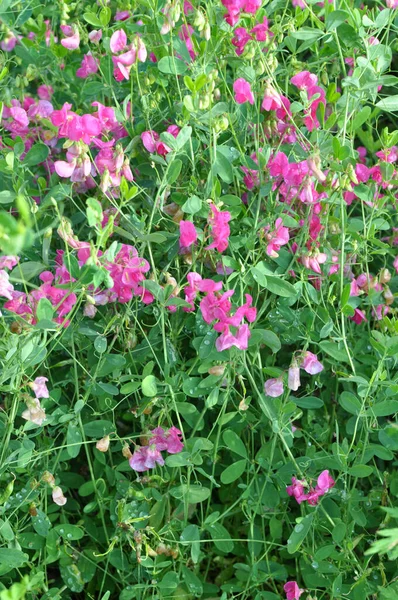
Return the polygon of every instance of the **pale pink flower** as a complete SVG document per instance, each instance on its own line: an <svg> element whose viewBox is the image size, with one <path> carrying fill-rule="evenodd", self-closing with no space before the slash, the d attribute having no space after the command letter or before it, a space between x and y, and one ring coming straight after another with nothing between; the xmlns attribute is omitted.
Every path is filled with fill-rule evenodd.
<svg viewBox="0 0 398 600"><path fill-rule="evenodd" d="M180 248L188 248L197 241L197 235L196 230L193 223L189 221L185 221L181 220L179 224L180 232L179 244Z"/></svg>
<svg viewBox="0 0 398 600"><path fill-rule="evenodd" d="M153 468L158 464L163 467L164 463L164 460L160 451L155 445L149 446L137 447L134 453L129 460L130 467L136 471L141 472L146 471Z"/></svg>
<svg viewBox="0 0 398 600"><path fill-rule="evenodd" d="M235 81L233 85L233 89L235 94L235 100L238 104L242 104L248 102L253 105L254 103L254 97L251 88L250 83L243 78L240 78Z"/></svg>
<svg viewBox="0 0 398 600"><path fill-rule="evenodd" d="M96 447L98 451L105 453L108 449L110 444L110 436L108 435L106 435L96 443Z"/></svg>
<svg viewBox="0 0 398 600"><path fill-rule="evenodd" d="M115 31L112 35L110 39L110 48L111 52L115 54L119 52L123 51L127 44L127 36L124 30L120 28L120 30Z"/></svg>
<svg viewBox="0 0 398 600"><path fill-rule="evenodd" d="M386 4L387 8L394 9L398 9L398 0L386 0Z"/></svg>
<svg viewBox="0 0 398 600"><path fill-rule="evenodd" d="M314 375L320 373L324 368L322 364L318 360L316 355L308 351L306 351L303 356L300 366L302 368L309 374Z"/></svg>
<svg viewBox="0 0 398 600"><path fill-rule="evenodd" d="M22 418L35 424L41 426L46 419L46 415L45 410L41 407L39 399L35 398L31 398L26 401L27 405L27 409L21 414Z"/></svg>
<svg viewBox="0 0 398 600"><path fill-rule="evenodd" d="M29 386L33 391L37 399L38 398L49 398L49 392L47 388L46 383L49 379L45 377L37 377L34 381L29 383Z"/></svg>
<svg viewBox="0 0 398 600"><path fill-rule="evenodd" d="M102 30L93 30L88 34L89 40L93 43L99 43L102 37Z"/></svg>
<svg viewBox="0 0 398 600"><path fill-rule="evenodd" d="M297 364L298 363L292 363L288 371L288 388L293 391L297 391L297 390L300 386L300 370Z"/></svg>
<svg viewBox="0 0 398 600"><path fill-rule="evenodd" d="M9 277L8 273L4 270L0 270L0 296L4 297L10 300L14 299L13 298L12 291L13 293L14 289L13 285L9 282Z"/></svg>
<svg viewBox="0 0 398 600"><path fill-rule="evenodd" d="M393 265L398 275L398 255L394 258Z"/></svg>
<svg viewBox="0 0 398 600"><path fill-rule="evenodd" d="M284 390L283 382L281 378L273 378L268 380L267 380L264 385L265 394L269 396L274 398L278 397L282 395Z"/></svg>
<svg viewBox="0 0 398 600"><path fill-rule="evenodd" d="M42 84L44 85L39 86L37 90L37 94L40 99L50 101L51 97L54 92L52 86Z"/></svg>
<svg viewBox="0 0 398 600"><path fill-rule="evenodd" d="M52 491L52 498L55 503L60 506L64 506L66 504L67 500L64 495L62 490L59 486L55 486Z"/></svg>

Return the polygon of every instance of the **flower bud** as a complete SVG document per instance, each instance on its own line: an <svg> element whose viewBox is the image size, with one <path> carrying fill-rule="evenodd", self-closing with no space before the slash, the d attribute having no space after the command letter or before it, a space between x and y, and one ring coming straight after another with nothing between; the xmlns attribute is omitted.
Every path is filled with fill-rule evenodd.
<svg viewBox="0 0 398 600"><path fill-rule="evenodd" d="M389 282L391 279L391 274L389 270L385 268L380 271L379 280L381 284L385 284Z"/></svg>
<svg viewBox="0 0 398 600"><path fill-rule="evenodd" d="M225 365L216 365L208 369L208 373L211 375L213 375L220 376L224 374L225 369Z"/></svg>
<svg viewBox="0 0 398 600"><path fill-rule="evenodd" d="M62 506L66 504L67 500L63 494L62 490L59 486L55 486L53 490L52 495L53 500L57 505Z"/></svg>
<svg viewBox="0 0 398 600"><path fill-rule="evenodd" d="M110 443L110 439L109 435L106 435L96 443L96 448L101 452L107 452Z"/></svg>
<svg viewBox="0 0 398 600"><path fill-rule="evenodd" d="M300 386L300 370L297 364L298 363L293 362L288 371L288 388L293 391L296 391Z"/></svg>
<svg viewBox="0 0 398 600"><path fill-rule="evenodd" d="M128 444L127 443L123 446L122 453L123 457L127 458L125 459L129 459L133 456L130 450L130 448Z"/></svg>
<svg viewBox="0 0 398 600"><path fill-rule="evenodd" d="M392 305L395 299L393 294L389 288L387 286L383 293L385 300L387 306Z"/></svg>

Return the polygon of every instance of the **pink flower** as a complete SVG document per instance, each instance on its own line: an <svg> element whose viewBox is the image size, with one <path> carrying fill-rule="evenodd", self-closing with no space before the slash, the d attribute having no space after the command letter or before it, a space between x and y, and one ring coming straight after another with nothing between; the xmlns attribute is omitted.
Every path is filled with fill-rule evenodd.
<svg viewBox="0 0 398 600"><path fill-rule="evenodd" d="M94 43L99 43L102 37L102 30L92 30L88 35L90 41Z"/></svg>
<svg viewBox="0 0 398 600"><path fill-rule="evenodd" d="M238 327L236 335L233 335L230 330L230 326L228 325L225 326L223 332L216 341L216 349L220 352L224 350L228 349L234 346L241 350L246 350L248 346L248 340L251 334L249 328L247 324L244 324Z"/></svg>
<svg viewBox="0 0 398 600"><path fill-rule="evenodd" d="M87 78L91 74L95 74L99 70L98 61L89 53L84 56L82 61L81 66L76 72L76 76L80 78Z"/></svg>
<svg viewBox="0 0 398 600"><path fill-rule="evenodd" d="M317 479L317 483L316 490L320 496L326 493L333 487L334 487L335 483L334 479L329 475L329 471L327 470L323 470Z"/></svg>
<svg viewBox="0 0 398 600"><path fill-rule="evenodd" d="M361 324L364 320L365 322L367 321L366 314L361 310L357 308L355 308L354 311L354 315L351 317L349 317L353 322L357 324Z"/></svg>
<svg viewBox="0 0 398 600"><path fill-rule="evenodd" d="M137 447L137 448L132 456L129 460L130 467L136 471L141 472L146 471L153 468L158 464L163 467L164 461L160 451L154 446L144 446L142 447Z"/></svg>
<svg viewBox="0 0 398 600"><path fill-rule="evenodd" d="M45 377L37 377L34 381L29 383L29 385L35 394L36 398L49 398L49 392L47 388L46 383L49 379Z"/></svg>
<svg viewBox="0 0 398 600"><path fill-rule="evenodd" d="M239 57L243 53L246 45L251 39L250 35L245 28L240 27L235 29L234 36L232 40L232 44L236 47L236 53Z"/></svg>
<svg viewBox="0 0 398 600"><path fill-rule="evenodd" d="M8 273L4 270L0 270L0 296L7 298L8 300L12 300L13 298L12 291L13 293L14 289L13 285L9 282L9 278Z"/></svg>
<svg viewBox="0 0 398 600"><path fill-rule="evenodd" d="M299 480L292 476L292 485L286 487L286 491L289 496L294 497L299 505L308 498L305 493L305 488L306 482Z"/></svg>
<svg viewBox="0 0 398 600"><path fill-rule="evenodd" d="M254 97L251 88L250 83L243 79L244 78L240 78L235 81L233 85L233 89L235 93L235 100L238 104L242 104L248 102L253 105L254 103Z"/></svg>
<svg viewBox="0 0 398 600"><path fill-rule="evenodd" d="M115 31L112 35L110 39L110 48L111 52L115 54L119 52L123 51L127 44L127 37L125 31L122 29Z"/></svg>
<svg viewBox="0 0 398 600"><path fill-rule="evenodd" d="M300 589L298 585L295 581L288 581L284 586L284 590L286 594L286 599L289 600L299 600L300 597L304 591L304 590Z"/></svg>
<svg viewBox="0 0 398 600"><path fill-rule="evenodd" d="M80 43L80 38L78 30L74 29L70 26L66 25L61 25L60 27L62 31L67 37L61 40L61 45L63 45L66 49L70 50L74 50L78 48Z"/></svg>
<svg viewBox="0 0 398 600"><path fill-rule="evenodd" d="M37 92L38 97L42 100L46 100L49 101L54 91L51 85L42 85L38 87Z"/></svg>
<svg viewBox="0 0 398 600"><path fill-rule="evenodd" d="M180 232L179 244L180 248L188 248L197 241L197 234L194 226L192 222L188 221L183 221L183 220L179 222Z"/></svg>
<svg viewBox="0 0 398 600"><path fill-rule="evenodd" d="M125 11L120 11L116 12L114 19L116 21L124 21L130 18L130 12L127 10L123 10Z"/></svg>
<svg viewBox="0 0 398 600"><path fill-rule="evenodd" d="M265 394L269 396L274 398L278 397L282 395L284 390L283 382L281 378L274 378L266 381L264 385Z"/></svg>
<svg viewBox="0 0 398 600"><path fill-rule="evenodd" d="M318 360L316 355L308 351L306 351L303 356L300 366L302 368L309 374L314 375L320 373L324 368L322 364Z"/></svg>
<svg viewBox="0 0 398 600"><path fill-rule="evenodd" d="M264 110L268 111L280 109L283 105L281 96L270 83L267 82L264 95L263 101L261 106Z"/></svg>
<svg viewBox="0 0 398 600"><path fill-rule="evenodd" d="M148 131L146 131L141 134L141 139L146 150L152 154L156 151L156 143L159 139L159 134L156 132L152 130Z"/></svg>
<svg viewBox="0 0 398 600"><path fill-rule="evenodd" d="M208 219L208 221L211 227L211 236L213 237L213 241L210 245L206 247L206 250L216 248L221 254L228 246L228 240L230 233L230 228L228 224L231 219L231 215L229 211L222 212L218 210L214 204L211 204L210 207L212 214Z"/></svg>
<svg viewBox="0 0 398 600"><path fill-rule="evenodd" d="M62 490L59 486L55 486L52 492L52 496L53 500L57 505L62 506L66 504L67 500L63 494Z"/></svg>
<svg viewBox="0 0 398 600"><path fill-rule="evenodd" d="M171 454L176 454L182 451L184 446L181 440L182 432L178 429L176 427L172 426L166 433L162 427L158 427L151 431L152 435L149 441L149 445L155 445L157 450L161 451L165 450Z"/></svg>
<svg viewBox="0 0 398 600"><path fill-rule="evenodd" d="M0 47L3 51L7 52L11 52L15 47L18 41L18 39L12 32L8 32L0 43Z"/></svg>
<svg viewBox="0 0 398 600"><path fill-rule="evenodd" d="M387 8L393 9L397 9L398 7L398 0L386 0L386 4Z"/></svg>
<svg viewBox="0 0 398 600"><path fill-rule="evenodd" d="M393 265L398 275L398 256L396 256L393 262Z"/></svg>
<svg viewBox="0 0 398 600"><path fill-rule="evenodd" d="M271 233L266 233L266 238L268 241L266 252L269 257L276 258L280 255L278 253L281 246L287 244L289 241L289 232L288 228L283 226L282 218L278 218L275 223L275 230Z"/></svg>
<svg viewBox="0 0 398 600"><path fill-rule="evenodd" d="M262 23L259 23L253 27L250 31L251 34L255 36L256 41L260 41L263 42L267 40L268 38L273 36L273 33L269 31L269 26L268 21L266 17L264 17Z"/></svg>

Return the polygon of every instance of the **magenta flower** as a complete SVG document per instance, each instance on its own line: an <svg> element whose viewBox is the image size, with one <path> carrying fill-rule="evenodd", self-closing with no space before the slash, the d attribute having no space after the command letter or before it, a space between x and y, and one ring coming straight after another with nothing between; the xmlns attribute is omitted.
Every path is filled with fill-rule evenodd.
<svg viewBox="0 0 398 600"><path fill-rule="evenodd" d="M167 432L162 428L158 427L151 431L152 435L153 434L148 443L155 446L157 450L162 451L166 450L170 454L176 454L182 451L184 445L181 440L182 432L176 427L172 426Z"/></svg>
<svg viewBox="0 0 398 600"><path fill-rule="evenodd" d="M267 255L273 258L277 258L279 255L278 253L282 245L286 245L289 241L289 232L288 228L283 226L282 218L278 218L275 223L275 230L270 233L266 233L266 239L268 240L267 249L266 248Z"/></svg>
<svg viewBox="0 0 398 600"><path fill-rule="evenodd" d="M300 367L304 369L308 374L315 375L321 372L324 368L322 364L318 360L316 355L308 351L306 351L303 356L301 362Z"/></svg>
<svg viewBox="0 0 398 600"><path fill-rule="evenodd" d="M197 241L197 235L196 230L193 223L189 221L183 221L183 220L179 222L180 232L179 244L180 248L188 248Z"/></svg>
<svg viewBox="0 0 398 600"><path fill-rule="evenodd" d="M360 324L363 322L367 322L366 314L361 310L357 308L355 308L354 311L354 315L351 317L349 317L353 322L359 325Z"/></svg>
<svg viewBox="0 0 398 600"><path fill-rule="evenodd" d="M254 97L251 88L250 83L243 79L244 78L240 78L235 81L233 85L233 89L235 94L235 100L238 104L242 104L248 102L253 105L254 103Z"/></svg>
<svg viewBox="0 0 398 600"><path fill-rule="evenodd" d="M127 36L124 30L120 28L120 30L115 31L112 35L110 39L110 49L112 53L116 54L119 52L123 51L127 44Z"/></svg>
<svg viewBox="0 0 398 600"><path fill-rule="evenodd" d="M210 207L212 214L208 219L208 222L211 227L211 235L213 238L213 242L205 249L217 249L220 253L226 250L228 246L228 240L230 233L230 228L228 224L231 219L231 213L228 211L219 211L213 203Z"/></svg>
<svg viewBox="0 0 398 600"><path fill-rule="evenodd" d="M34 381L29 383L29 385L35 394L36 398L40 399L41 398L49 398L49 392L47 388L46 383L49 379L45 377L37 377Z"/></svg>
<svg viewBox="0 0 398 600"><path fill-rule="evenodd" d="M300 589L298 585L295 581L288 581L284 586L284 590L286 594L286 600L299 600L299 599L303 592L304 594L304 590Z"/></svg>
<svg viewBox="0 0 398 600"><path fill-rule="evenodd" d="M271 397L275 398L280 396L283 394L284 388L282 379L278 378L273 378L268 380L267 380L264 385L265 394Z"/></svg>
<svg viewBox="0 0 398 600"><path fill-rule="evenodd" d="M261 106L263 110L270 111L280 109L283 105L282 101L282 97L269 82L267 82L264 95L263 101Z"/></svg>
<svg viewBox="0 0 398 600"><path fill-rule="evenodd" d="M307 495L305 493L305 488L306 482L299 480L292 476L292 485L286 487L286 491L289 496L294 497L299 504L300 504L307 499Z"/></svg>
<svg viewBox="0 0 398 600"><path fill-rule="evenodd" d="M219 352L230 348L234 346L241 350L246 350L248 347L248 341L250 337L250 332L249 328L247 324L242 324L244 325L239 326L235 335L232 334L228 325L224 326L223 333L217 338L216 343L216 347Z"/></svg>
<svg viewBox="0 0 398 600"><path fill-rule="evenodd" d="M316 487L317 491L323 494L327 493L329 489L331 489L335 484L335 480L329 475L329 471L327 470L323 470L325 471L322 471L317 480L317 485Z"/></svg>

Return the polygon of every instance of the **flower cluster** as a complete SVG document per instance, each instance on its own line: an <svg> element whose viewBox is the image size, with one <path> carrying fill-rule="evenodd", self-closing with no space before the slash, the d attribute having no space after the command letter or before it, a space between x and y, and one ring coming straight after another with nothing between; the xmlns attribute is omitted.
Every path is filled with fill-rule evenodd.
<svg viewBox="0 0 398 600"><path fill-rule="evenodd" d="M316 487L314 488L308 484L305 480L299 480L292 476L292 484L285 489L288 495L295 498L298 504L306 501L310 505L315 506L318 502L320 497L326 494L330 489L334 487L335 483L334 479L329 474L329 470L325 470L318 476Z"/></svg>
<svg viewBox="0 0 398 600"><path fill-rule="evenodd" d="M323 366L318 359L316 355L308 351L302 353L300 362L298 363L295 357L288 371L288 388L293 391L297 391L300 386L300 368L307 372L308 374L315 375L319 373L323 370ZM283 377L269 379L265 382L264 387L265 395L276 398L282 395L284 391Z"/></svg>
<svg viewBox="0 0 398 600"><path fill-rule="evenodd" d="M170 454L176 454L182 451L184 446L181 440L182 432L173 426L166 431L162 427L158 427L150 432L152 434L148 441L148 444L144 446L138 446L129 460L130 467L137 472L142 472L153 468L157 465L164 466L164 459L161 452L166 451Z"/></svg>
<svg viewBox="0 0 398 600"><path fill-rule="evenodd" d="M124 30L120 29L113 33L110 40L110 49L113 55L112 57L112 61L114 65L114 76L117 81L129 80L132 66L137 62L145 62L147 58L147 52L146 47L140 36L137 35L132 43L128 45L127 42L127 36Z"/></svg>

